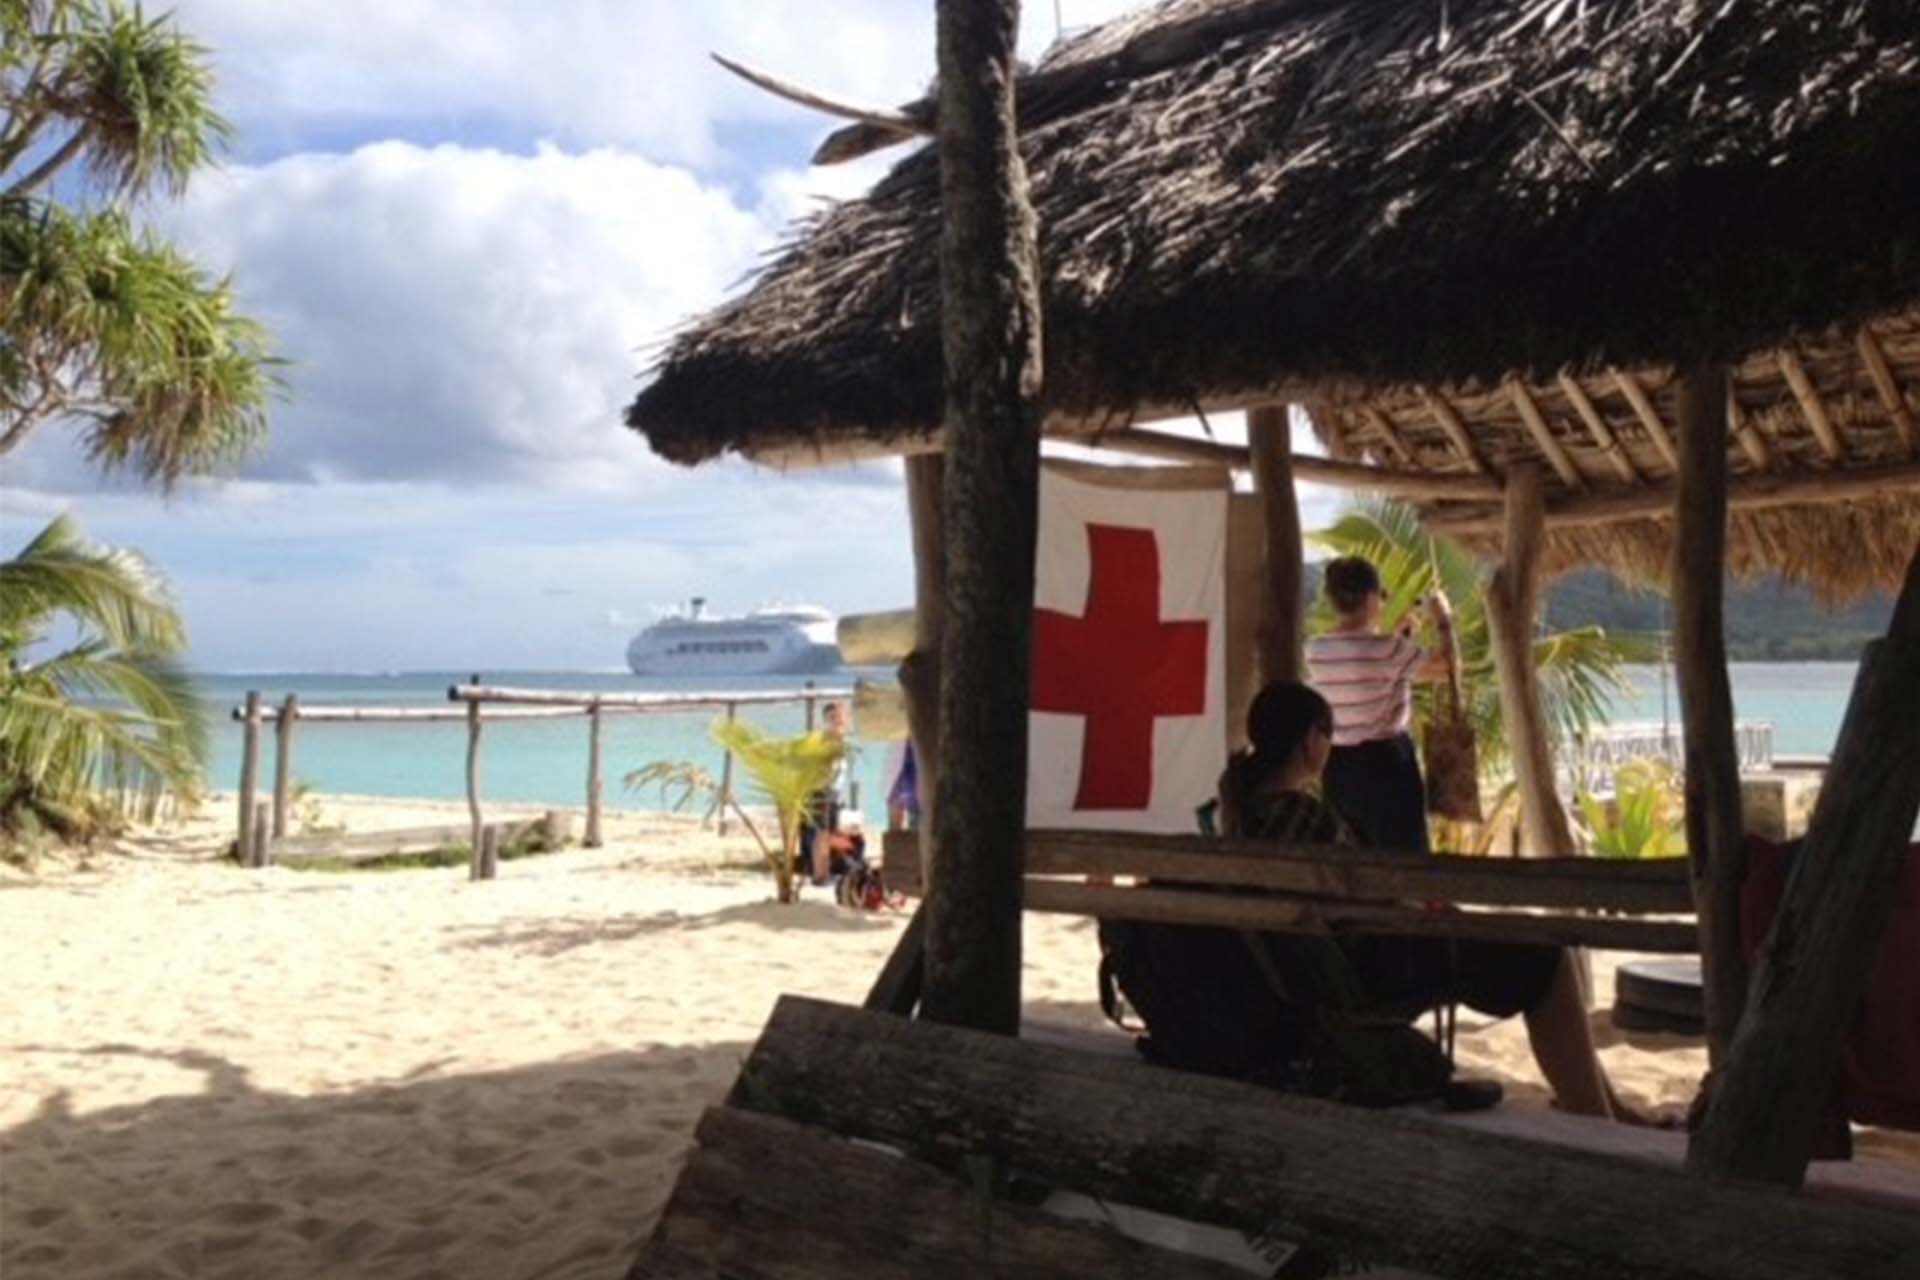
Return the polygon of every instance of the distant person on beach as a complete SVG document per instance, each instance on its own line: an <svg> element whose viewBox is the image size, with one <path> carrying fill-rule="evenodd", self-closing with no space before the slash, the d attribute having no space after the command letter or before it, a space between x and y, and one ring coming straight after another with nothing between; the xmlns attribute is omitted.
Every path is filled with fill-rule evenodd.
<svg viewBox="0 0 1920 1280"><path fill-rule="evenodd" d="M1551 946L1346 933L1334 935L1367 998L1383 1007L1433 1006L1456 1001L1494 1018L1524 1015L1534 1057L1559 1106L1568 1112L1646 1123L1616 1097L1596 1054L1580 984L1568 951ZM1222 834L1285 844L1358 845L1363 843L1342 816L1309 792L1337 753L1337 712L1313 688L1280 681L1263 689L1250 710L1247 727L1250 746L1234 754L1220 780Z"/></svg>
<svg viewBox="0 0 1920 1280"><path fill-rule="evenodd" d="M1456 657L1451 607L1444 593L1436 591L1426 605L1440 644L1438 652L1426 653L1413 641L1411 619L1389 634L1379 630L1385 595L1378 569L1363 557L1345 557L1327 564L1323 589L1339 620L1331 630L1307 641L1306 658L1311 685L1330 703L1334 720L1331 755L1327 762L1322 793L1327 803L1373 847L1430 853L1425 786L1410 729L1413 681L1445 679Z"/></svg>
<svg viewBox="0 0 1920 1280"><path fill-rule="evenodd" d="M850 755L843 749L828 785L814 795L808 845L809 873L816 886L826 884L831 876L832 838L840 827L841 812L851 776ZM830 701L823 706L821 734L845 746L847 728L844 709L839 702Z"/></svg>

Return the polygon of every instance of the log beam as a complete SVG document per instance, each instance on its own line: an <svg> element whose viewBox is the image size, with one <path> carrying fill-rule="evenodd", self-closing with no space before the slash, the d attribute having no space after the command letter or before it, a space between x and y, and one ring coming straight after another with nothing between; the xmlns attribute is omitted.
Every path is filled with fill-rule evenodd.
<svg viewBox="0 0 1920 1280"><path fill-rule="evenodd" d="M261 713L261 694L251 690L246 693L240 776L238 784L238 815L236 848L241 866L253 866L254 814L257 796L260 751Z"/></svg>
<svg viewBox="0 0 1920 1280"><path fill-rule="evenodd" d="M1846 455L1844 443L1819 393L1796 352L1783 348L1777 355L1777 363L1823 452L1829 461L1840 462Z"/></svg>
<svg viewBox="0 0 1920 1280"><path fill-rule="evenodd" d="M1724 635L1724 591L1728 529L1727 472L1728 377L1719 366L1701 366L1683 373L1680 385L1680 467L1676 494L1672 598L1676 669L1683 715L1686 831L1700 931L1705 987L1705 1017L1711 1062L1721 1063L1739 1020L1746 989L1746 964L1740 936L1740 892L1744 867L1737 750Z"/></svg>
<svg viewBox="0 0 1920 1280"><path fill-rule="evenodd" d="M1627 485L1638 488L1644 481L1630 456L1580 382L1569 373L1562 371L1557 378L1557 385L1586 427L1595 444Z"/></svg>
<svg viewBox="0 0 1920 1280"><path fill-rule="evenodd" d="M1458 413L1444 397L1422 386L1416 389L1419 398L1431 417L1449 439L1473 472L1484 474L1489 470L1476 450L1470 434Z"/></svg>
<svg viewBox="0 0 1920 1280"><path fill-rule="evenodd" d="M1508 397L1534 441L1566 487L1576 493L1586 492L1587 487L1585 480L1564 447L1557 438L1527 386L1516 379L1509 379L1504 386Z"/></svg>
<svg viewBox="0 0 1920 1280"><path fill-rule="evenodd" d="M1192 1220L1314 1245L1347 1258L1478 1280L1591 1280L1602 1275L1652 1280L1803 1280L1817 1275L1882 1280L1910 1277L1920 1229L1900 1211L1791 1195L1776 1188L1728 1186L1634 1160L1465 1129L1408 1111L1388 1113L1338 1106L1249 1085L1021 1039L982 1035L784 997L744 1066L731 1105L764 1114L804 1115L815 1128L897 1147L936 1167L981 1169L989 1160L1084 1194ZM848 1088L849 1065L857 1065L861 1087Z"/></svg>
<svg viewBox="0 0 1920 1280"><path fill-rule="evenodd" d="M1871 327L1864 326L1858 331L1856 344L1864 366L1909 458L1920 457L1920 427L1916 426L1915 416Z"/></svg>
<svg viewBox="0 0 1920 1280"><path fill-rule="evenodd" d="M1296 480L1346 489L1380 493L1412 500L1463 501L1498 501L1502 492L1497 481L1488 476L1395 469L1295 453L1289 465ZM1121 429L1086 438L1062 438L1063 442L1161 460L1223 466L1242 472L1251 470L1253 463L1250 448L1142 429Z"/></svg>
<svg viewBox="0 0 1920 1280"><path fill-rule="evenodd" d="M1920 464L1904 462L1831 471L1748 475L1730 479L1726 486L1726 503L1731 510L1752 511L1807 504L1869 499L1920 491ZM1598 493L1561 499L1548 509L1544 520L1548 530L1671 517L1678 499L1678 486L1637 491ZM1505 523L1499 512L1483 509L1462 514L1431 517L1426 523L1431 530L1457 536L1498 533Z"/></svg>
<svg viewBox="0 0 1920 1280"><path fill-rule="evenodd" d="M1896 904L1920 802L1920 663L1920 548L1916 548L1888 635L1867 648L1805 844L1791 873L1784 901L1756 967L1743 1018L1713 1082L1705 1120L1689 1146L1688 1167L1710 1176L1762 1180L1797 1186L1802 1182L1822 1116L1832 1095L1843 1044Z"/></svg>
<svg viewBox="0 0 1920 1280"><path fill-rule="evenodd" d="M1020 1015L1021 903L1020 838L1025 826L1030 647L1040 463L1042 351L1036 227L1015 135L1017 0L938 0L941 322L944 360L946 612L940 671L940 801L934 813L935 863L928 904L922 1013L931 1020L1016 1035Z"/></svg>
<svg viewBox="0 0 1920 1280"><path fill-rule="evenodd" d="M1388 414L1376 406L1368 404L1362 406L1361 413L1402 466L1415 466L1417 460L1411 449L1406 444Z"/></svg>
<svg viewBox="0 0 1920 1280"><path fill-rule="evenodd" d="M1521 801L1522 827L1529 850L1540 856L1563 857L1576 853L1568 818L1556 792L1552 736L1542 707L1533 647L1543 529L1543 493L1537 465L1515 465L1507 474L1505 561L1494 573L1486 592L1489 632L1500 688L1503 715Z"/></svg>
<svg viewBox="0 0 1920 1280"><path fill-rule="evenodd" d="M1652 442L1670 470L1677 472L1679 465L1677 451L1671 434L1650 397L1634 375L1615 368L1611 373L1616 387L1634 410Z"/></svg>
<svg viewBox="0 0 1920 1280"><path fill-rule="evenodd" d="M1729 427L1756 471L1763 472L1771 470L1773 461L1771 450L1757 428L1748 416L1738 400L1733 388L1730 384L1726 396L1726 415Z"/></svg>
<svg viewBox="0 0 1920 1280"><path fill-rule="evenodd" d="M1247 420L1255 487L1261 506L1265 534L1263 588L1260 603L1259 649L1261 682L1296 681L1301 678L1302 600L1304 574L1303 544L1293 470L1288 409L1283 406L1253 410Z"/></svg>

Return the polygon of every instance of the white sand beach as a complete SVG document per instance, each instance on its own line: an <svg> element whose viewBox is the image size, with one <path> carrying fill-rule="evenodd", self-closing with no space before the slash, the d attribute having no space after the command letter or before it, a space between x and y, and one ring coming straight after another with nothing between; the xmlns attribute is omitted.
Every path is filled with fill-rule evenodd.
<svg viewBox="0 0 1920 1280"><path fill-rule="evenodd" d="M497 882L470 884L463 869L337 873L241 870L212 856L229 833L230 803L216 798L196 821L134 840L82 867L0 870L0 955L9 991L0 1044L0 1270L10 1280L56 1277L621 1277L664 1203L700 1109L721 1100L777 996L785 990L857 1002L891 947L906 915L850 913L823 899L776 905L749 838L718 839L685 819L610 814L607 847L506 862ZM1104 1026L1093 997L1096 945L1089 921L1028 917L1026 987L1031 1016L1089 1027ZM1644 1103L1684 1105L1705 1060L1699 1048L1667 1037L1622 1038L1605 1028L1605 1057L1625 1093ZM1464 1069L1502 1076L1517 1107L1543 1102L1518 1022L1487 1029L1462 1021ZM457 804L327 799L327 816L357 831L461 820ZM1913 1144L1868 1134L1864 1148L1920 1159ZM1597 990L1611 993L1609 963L1596 957Z"/></svg>

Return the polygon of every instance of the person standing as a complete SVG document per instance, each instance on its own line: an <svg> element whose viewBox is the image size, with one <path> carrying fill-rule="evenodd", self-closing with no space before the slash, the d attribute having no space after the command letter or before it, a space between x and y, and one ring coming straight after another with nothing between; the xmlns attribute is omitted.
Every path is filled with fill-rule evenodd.
<svg viewBox="0 0 1920 1280"><path fill-rule="evenodd" d="M1389 633L1379 628L1386 595L1376 566L1360 556L1331 560L1324 572L1324 590L1338 620L1332 629L1309 640L1305 649L1310 683L1330 703L1334 718L1333 744L1321 787L1325 800L1374 847L1429 854L1425 785L1411 731L1413 682L1446 678L1456 654L1451 606L1438 589L1425 603L1440 646L1430 654L1414 642L1411 618Z"/></svg>

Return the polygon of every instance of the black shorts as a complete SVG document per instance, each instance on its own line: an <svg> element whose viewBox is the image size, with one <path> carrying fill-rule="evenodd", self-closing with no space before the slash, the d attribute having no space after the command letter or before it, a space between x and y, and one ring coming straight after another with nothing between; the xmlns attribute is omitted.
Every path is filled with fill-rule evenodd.
<svg viewBox="0 0 1920 1280"><path fill-rule="evenodd" d="M1489 1017L1504 1018L1531 1011L1544 1000L1562 962L1561 948L1533 944L1359 934L1342 936L1340 940L1369 999L1386 1006L1413 1011L1446 1003L1461 1003Z"/></svg>
<svg viewBox="0 0 1920 1280"><path fill-rule="evenodd" d="M1369 846L1383 850L1430 853L1424 784L1413 740L1406 733L1387 738L1332 749L1323 778L1323 797Z"/></svg>

